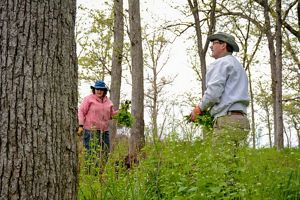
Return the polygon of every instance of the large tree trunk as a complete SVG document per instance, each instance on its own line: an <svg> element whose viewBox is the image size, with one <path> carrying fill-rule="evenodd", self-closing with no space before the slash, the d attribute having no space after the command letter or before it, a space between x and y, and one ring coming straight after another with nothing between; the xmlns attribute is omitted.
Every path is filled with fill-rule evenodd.
<svg viewBox="0 0 300 200"><path fill-rule="evenodd" d="M124 36L124 29L123 8L123 0L114 0L114 39L113 48L112 63L111 84L111 99L114 105L115 109L119 109L120 99L121 77L122 75L122 64ZM110 126L110 130L111 144L111 150L113 150L116 136L117 128L116 123L115 121L111 121Z"/></svg>
<svg viewBox="0 0 300 200"><path fill-rule="evenodd" d="M143 66L143 55L141 33L140 6L140 0L128 0L129 4L129 15L130 33L131 51L132 73L132 113L135 119L135 123L131 129L130 146L130 151L129 149L131 155L136 155L140 149L144 146L145 142L144 131L144 99Z"/></svg>
<svg viewBox="0 0 300 200"><path fill-rule="evenodd" d="M76 199L78 178L77 169L77 151L75 137L77 122L76 116L78 91L77 90L77 67L74 30L75 26L76 0L22 1L9 1L1 0L0 5L0 110L0 122L1 126L0 137L0 199Z"/></svg>

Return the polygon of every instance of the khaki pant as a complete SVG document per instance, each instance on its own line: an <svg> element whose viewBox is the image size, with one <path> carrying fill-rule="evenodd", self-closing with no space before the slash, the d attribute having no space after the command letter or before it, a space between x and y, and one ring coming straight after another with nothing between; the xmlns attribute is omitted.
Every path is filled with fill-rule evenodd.
<svg viewBox="0 0 300 200"><path fill-rule="evenodd" d="M214 159L216 159L218 165L224 169L224 175L226 182L226 188L235 187L235 185L238 181L239 173L238 169L246 159L245 158L243 152L243 147L247 147L247 138L250 131L250 124L248 119L246 115L228 115L217 118L214 124L213 133L213 147Z"/></svg>
<svg viewBox="0 0 300 200"><path fill-rule="evenodd" d="M226 148L235 149L239 147L247 145L247 138L250 131L250 124L248 119L246 115L225 115L227 116L222 116L216 119L213 129L213 147L220 148Z"/></svg>

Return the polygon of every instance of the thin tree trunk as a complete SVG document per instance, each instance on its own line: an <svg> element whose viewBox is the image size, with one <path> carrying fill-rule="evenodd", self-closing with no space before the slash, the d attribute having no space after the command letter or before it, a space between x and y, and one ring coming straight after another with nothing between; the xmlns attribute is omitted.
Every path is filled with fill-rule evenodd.
<svg viewBox="0 0 300 200"><path fill-rule="evenodd" d="M270 57L271 73L271 78L272 82L271 84L272 92L273 106L274 126L274 142L276 146L278 143L278 125L277 127L278 121L276 120L280 119L276 116L278 115L276 105L277 100L276 93L276 79L277 75L276 64L276 56L274 44L274 37L272 36L269 13L268 6L268 0L263 0L264 10L266 33L267 38Z"/></svg>
<svg viewBox="0 0 300 200"><path fill-rule="evenodd" d="M206 69L207 71L206 62L206 58L205 60L207 50L208 50L209 45L209 41L207 40L203 48L202 33L202 32L200 24L199 11L198 4L198 0L187 0L191 11L193 15L195 23L195 28L197 40L197 46L198 54L200 59L201 85L202 96L203 96L206 89ZM216 4L216 0L214 0L210 3L212 4L209 18L208 27L208 35L212 34L215 29L216 20L215 15ZM208 131L205 129L203 129L203 137L206 137Z"/></svg>
<svg viewBox="0 0 300 200"><path fill-rule="evenodd" d="M111 95L110 97L113 103L116 110L119 108L120 100L121 81L122 73L122 60L123 56L124 36L124 28L123 7L123 0L114 0L114 40L113 47L112 64L111 85ZM111 152L114 148L115 141L117 130L117 125L115 121L111 121L110 126Z"/></svg>
<svg viewBox="0 0 300 200"><path fill-rule="evenodd" d="M76 117L78 96L77 83L77 67L75 37L75 24L76 0L68 0L62 1L58 0L40 1L26 0L28 1L0 1L0 92L0 122L1 126L0 139L0 199L58 199L77 199L77 185L78 181L77 166L78 160L75 134L77 125Z"/></svg>
<svg viewBox="0 0 300 200"><path fill-rule="evenodd" d="M135 119L135 123L131 129L130 143L130 147L129 151L132 156L136 156L140 149L145 145L144 128L144 84L143 79L144 75L143 70L143 54L141 32L140 7L140 3L139 0L128 0L129 6L129 15L130 33L131 51L132 73L132 108L131 106L132 113Z"/></svg>
<svg viewBox="0 0 300 200"><path fill-rule="evenodd" d="M256 132L255 123L254 106L254 98L252 84L252 80L251 73L250 69L248 70L249 84L250 96L251 102L250 100L251 112L251 119L252 123L251 124L252 140L252 146L255 150L256 146Z"/></svg>
<svg viewBox="0 0 300 200"><path fill-rule="evenodd" d="M287 141L286 139L287 148L290 148L291 146L291 139L290 141L291 137L289 135L287 130L285 126L283 127L284 133L285 134ZM289 132L290 134L290 130L289 128Z"/></svg>
<svg viewBox="0 0 300 200"><path fill-rule="evenodd" d="M169 43L165 38L165 31L159 32L156 31L152 34L145 36L145 44L144 51L149 57L149 62L145 62L145 66L150 70L149 75L145 79L145 81L148 81L151 86L150 87L145 94L146 100L146 106L149 107L151 118L151 124L152 136L154 141L160 138L161 130L159 134L158 120L157 122L160 108L160 115L163 116L161 111L163 108L163 99L162 101L163 95L163 90L165 86L173 82L173 79L169 78L162 77L160 78L159 76L168 61L169 57L163 58L166 52L166 49ZM159 128L163 129L163 126Z"/></svg>
<svg viewBox="0 0 300 200"><path fill-rule="evenodd" d="M276 79L275 84L276 82L275 101L275 105L276 119L273 121L277 122L275 123L277 132L276 133L277 137L276 144L277 149L280 150L284 148L283 126L283 120L282 99L282 26L281 5L281 0L276 0L276 34L275 32L276 38Z"/></svg>
<svg viewBox="0 0 300 200"><path fill-rule="evenodd" d="M201 73L202 94L203 96L206 89L206 59L205 59L209 44L209 40L208 42L207 40L203 48L202 32L200 24L199 11L198 4L198 0L187 0L191 11L193 15L195 23L195 28L197 40L197 46L198 54L200 59ZM214 1L211 1L211 9L209 18L208 35L212 34L213 33L215 29L216 19L215 14L216 4L216 0L212 0Z"/></svg>
<svg viewBox="0 0 300 200"><path fill-rule="evenodd" d="M248 56L246 56L250 54L246 53L248 52L248 47L249 46L245 45L244 46L243 50L244 48L243 64L248 72L249 84L250 98L251 114L251 118L252 124L251 122L252 141L252 145L255 150L256 146L256 130L255 121L254 102L254 97L252 83L252 76L250 68L250 66L256 53L257 53L259 45L261 41L262 37L262 35L260 35L255 45L255 47L254 51ZM245 44L246 44L248 43L249 36L250 30L250 26L251 24L249 20L247 28L247 32L245 40Z"/></svg>
<svg viewBox="0 0 300 200"><path fill-rule="evenodd" d="M157 79L157 72L156 70L157 64L156 67L153 68L153 91L153 102L152 115L151 115L153 126L152 124L153 129L152 132L153 136L153 140L156 141L158 138L158 126L157 122L158 114L157 106L158 96Z"/></svg>
<svg viewBox="0 0 300 200"><path fill-rule="evenodd" d="M300 130L297 129L297 138L298 144L298 148L300 148Z"/></svg>
<svg viewBox="0 0 300 200"><path fill-rule="evenodd" d="M198 54L200 59L201 73L202 92L202 94L203 96L206 89L206 66L205 53L207 52L204 52L202 46L203 46L202 41L202 34L200 24L199 13L198 4L198 0L193 0L193 4L191 0L188 0L189 6L194 18L195 24L195 28L197 39L197 44Z"/></svg>
<svg viewBox="0 0 300 200"><path fill-rule="evenodd" d="M271 149L273 147L272 138L272 127L271 129L272 125L271 127L270 112L267 104L266 106L266 110L267 124L268 130L269 144Z"/></svg>
<svg viewBox="0 0 300 200"><path fill-rule="evenodd" d="M294 119L293 120L293 124L296 131L297 138L298 144L298 148L300 148L300 131L298 122Z"/></svg>

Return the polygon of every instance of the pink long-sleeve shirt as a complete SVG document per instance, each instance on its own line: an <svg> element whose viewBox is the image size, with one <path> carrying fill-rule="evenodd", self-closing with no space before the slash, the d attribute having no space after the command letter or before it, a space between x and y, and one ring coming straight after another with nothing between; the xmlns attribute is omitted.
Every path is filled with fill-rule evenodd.
<svg viewBox="0 0 300 200"><path fill-rule="evenodd" d="M118 114L116 113L118 112L113 109L113 104L110 99L106 96L102 99L101 99L94 94L92 94L85 97L79 108L78 117L79 121L79 125L83 125L84 128L90 130L90 129L94 129L102 131L108 131L109 127L109 120L111 120L113 115Z"/></svg>

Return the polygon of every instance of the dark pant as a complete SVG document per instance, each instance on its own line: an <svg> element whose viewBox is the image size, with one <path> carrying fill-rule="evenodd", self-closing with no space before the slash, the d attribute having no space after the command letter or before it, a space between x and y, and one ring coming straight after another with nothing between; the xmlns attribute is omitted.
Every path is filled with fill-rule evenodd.
<svg viewBox="0 0 300 200"><path fill-rule="evenodd" d="M109 132L109 131L102 132L98 130L92 131L86 129L84 130L83 141L84 145L87 150L88 154L90 154L93 152L97 152L101 147L101 151L100 155L103 155L103 159L104 157L106 161L107 159L110 147Z"/></svg>

